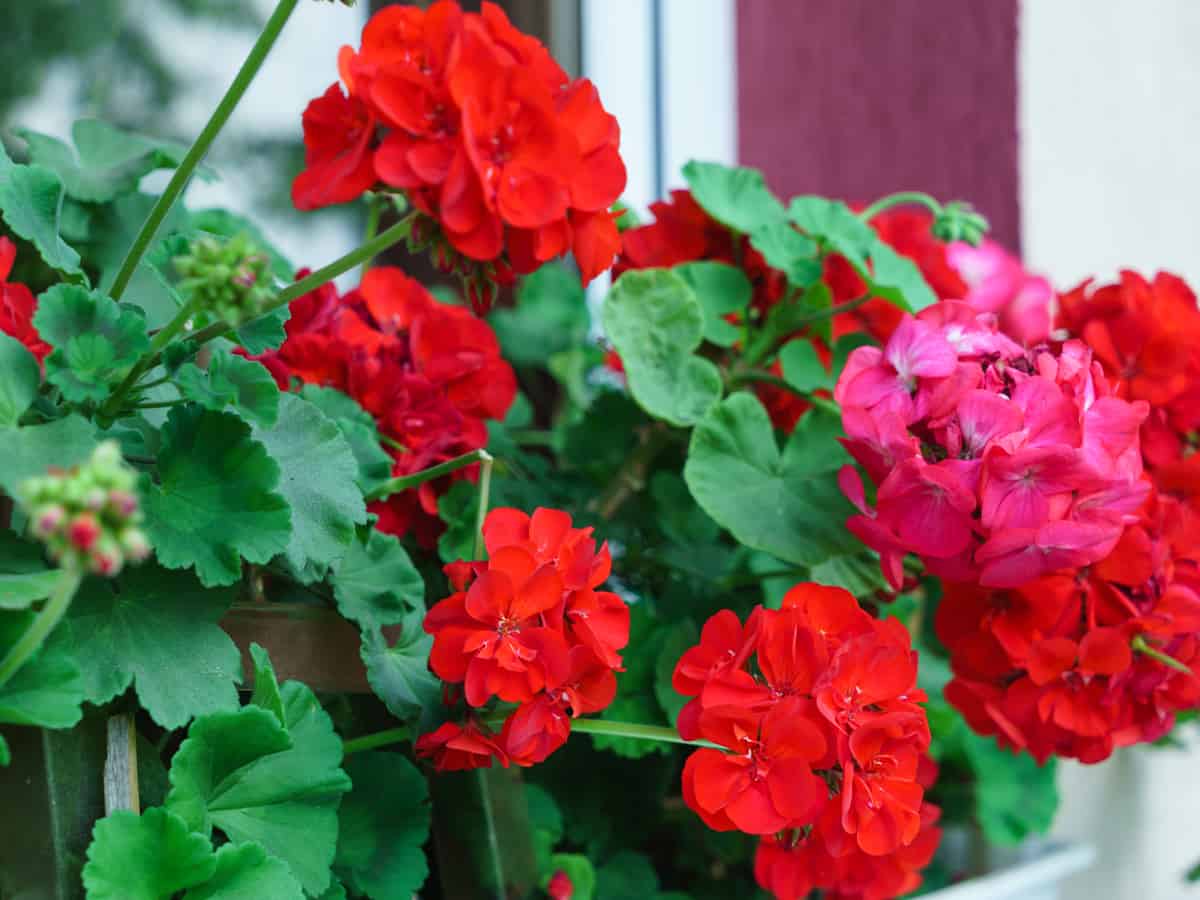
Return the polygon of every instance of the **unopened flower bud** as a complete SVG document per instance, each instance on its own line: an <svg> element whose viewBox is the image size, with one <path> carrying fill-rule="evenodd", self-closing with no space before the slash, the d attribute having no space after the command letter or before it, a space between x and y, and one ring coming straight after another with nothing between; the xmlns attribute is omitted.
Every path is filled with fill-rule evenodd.
<svg viewBox="0 0 1200 900"><path fill-rule="evenodd" d="M96 541L95 545L88 551L88 569L95 574L108 577L118 574L124 563L124 557L118 544L115 539L105 535Z"/></svg>
<svg viewBox="0 0 1200 900"><path fill-rule="evenodd" d="M931 231L938 239L946 242L963 241L973 246L978 246L989 229L989 225L985 217L980 214L968 203L961 201L953 201L943 205L941 213L935 218Z"/></svg>
<svg viewBox="0 0 1200 900"><path fill-rule="evenodd" d="M105 491L99 487L92 487L87 490L83 497L83 506L87 509L93 512L99 512L104 506L107 501L107 496Z"/></svg>
<svg viewBox="0 0 1200 900"><path fill-rule="evenodd" d="M100 524L94 515L89 512L81 512L72 519L67 529L67 539L74 548L81 550L88 550L94 545L101 534Z"/></svg>
<svg viewBox="0 0 1200 900"><path fill-rule="evenodd" d="M138 512L138 499L134 494L128 491L115 489L108 491L107 502L114 513L123 518L133 517Z"/></svg>
<svg viewBox="0 0 1200 900"><path fill-rule="evenodd" d="M120 547L130 562L141 562L149 556L151 549L149 542L141 529L130 528L122 532L120 538Z"/></svg>
<svg viewBox="0 0 1200 900"><path fill-rule="evenodd" d="M31 517L32 529L36 537L43 540L49 537L59 529L66 516L66 510L59 504L52 504L35 509Z"/></svg>

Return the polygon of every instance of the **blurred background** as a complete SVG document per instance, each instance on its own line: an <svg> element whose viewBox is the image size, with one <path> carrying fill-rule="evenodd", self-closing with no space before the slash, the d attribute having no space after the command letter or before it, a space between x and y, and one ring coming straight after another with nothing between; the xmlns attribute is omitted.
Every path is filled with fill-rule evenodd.
<svg viewBox="0 0 1200 900"><path fill-rule="evenodd" d="M545 41L568 70L596 80L606 106L620 120L629 179L626 201L639 211L682 181L677 171L690 157L760 167L777 194L822 193L862 202L897 189L922 189L945 199L970 199L993 221L994 235L1062 289L1092 275L1108 279L1120 268L1167 269L1200 283L1200 152L1200 3L1191 0L691 0L501 0L515 24ZM96 115L138 131L189 141L199 131L273 6L268 0L0 0L0 134L17 144L22 127L65 137L74 119ZM356 9L310 0L302 5L208 160L223 178L190 188L190 206L219 205L251 214L297 264L321 264L353 247L363 226L359 209L300 214L291 211L287 190L301 160L300 114L334 80L337 47L356 42L371 5L362 0ZM1125 750L1100 766L1061 765L1057 836L1096 845L1099 862L1067 886L1067 900L1172 900L1200 894L1185 887L1181 876L1199 856L1200 750L1190 729L1182 729L1175 748Z"/></svg>

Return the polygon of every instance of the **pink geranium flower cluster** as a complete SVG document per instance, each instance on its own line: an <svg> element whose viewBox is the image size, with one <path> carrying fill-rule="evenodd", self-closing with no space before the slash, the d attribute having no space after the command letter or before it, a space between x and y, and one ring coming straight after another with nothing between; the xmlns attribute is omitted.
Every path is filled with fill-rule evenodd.
<svg viewBox="0 0 1200 900"><path fill-rule="evenodd" d="M883 348L863 347L853 351L835 389L835 398L842 408L847 448L878 488L874 508L869 507L857 472L848 465L841 474L842 488L863 513L848 520L849 529L880 554L884 574L897 590L903 583L902 559L907 552L917 554L930 572L950 580L996 587L1015 587L1048 573L1095 563L1109 554L1146 496L1137 431L1148 413L1147 404L1116 398L1087 345L1071 340L1056 349L1043 345L1027 350L999 331L993 315L979 313L964 302L946 301L904 319Z"/></svg>

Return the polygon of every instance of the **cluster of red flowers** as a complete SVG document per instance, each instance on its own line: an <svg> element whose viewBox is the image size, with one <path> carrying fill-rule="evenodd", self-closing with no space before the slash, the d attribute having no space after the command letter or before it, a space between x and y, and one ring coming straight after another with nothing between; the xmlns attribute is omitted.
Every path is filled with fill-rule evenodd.
<svg viewBox="0 0 1200 900"><path fill-rule="evenodd" d="M584 78L572 81L537 40L518 31L496 4L484 2L480 14L464 13L454 0L439 0L428 7L388 6L374 15L364 29L361 49L342 48L338 68L347 93L336 83L309 105L303 117L307 167L293 183L293 202L301 210L350 201L378 184L403 191L426 218L419 226L419 243L431 244L440 264L467 274L473 301L486 308L492 285L572 250L586 282L610 267L621 245L611 208L626 185L626 172L619 153L619 124L603 108L594 85Z"/></svg>
<svg viewBox="0 0 1200 900"><path fill-rule="evenodd" d="M396 268L378 267L367 271L359 288L341 297L331 282L292 302L285 343L277 350L253 358L265 364L284 390L297 378L300 382L333 387L351 396L372 414L394 460L393 475L409 475L486 445L486 419L503 419L516 394L516 377L510 365L502 359L498 342L491 328L465 308L439 302L425 288ZM476 477L473 466L372 504L380 530L403 536L411 530L423 545L431 546L444 527L437 515L438 497L454 478Z"/></svg>
<svg viewBox="0 0 1200 900"><path fill-rule="evenodd" d="M1119 283L1093 288L1089 281L1060 297L1058 325L1068 333L1085 341L1123 396L1148 402L1151 411L1141 431L1142 452L1148 469L1153 471L1174 465L1191 456L1200 426L1200 315L1195 294L1181 278L1161 271L1150 282L1133 271L1122 271Z"/></svg>
<svg viewBox="0 0 1200 900"><path fill-rule="evenodd" d="M1127 528L1111 555L1086 569L1050 575L1006 591L990 591L967 585L948 585L936 617L937 634L951 652L954 677L944 691L977 732L996 735L1003 745L1027 750L1042 762L1051 755L1073 757L1089 763L1105 759L1115 747L1157 739L1172 728L1177 710L1195 708L1200 701L1200 538L1194 511L1173 497L1152 495L1136 524Z"/></svg>
<svg viewBox="0 0 1200 900"><path fill-rule="evenodd" d="M726 749L703 748L690 755L683 772L683 798L713 830L736 830L763 836L755 866L759 883L783 900L801 900L815 887L837 890L839 897L878 900L914 889L938 842L937 809L925 803L923 781L930 782L930 732L916 684L917 660L904 626L896 619L877 621L865 613L846 590L803 583L787 593L779 610L756 609L745 625L729 610L715 614L704 626L700 644L684 652L674 672L673 688L691 699L679 715L678 728L684 739L704 739Z"/></svg>
<svg viewBox="0 0 1200 900"><path fill-rule="evenodd" d="M977 313L964 303L948 301L903 319L883 349L863 346L852 353L835 389L847 437L845 445L878 488L875 509L868 508L856 470L848 466L842 471L842 487L862 512L846 525L880 555L884 573L894 588L902 586L904 554L917 553L931 573L952 580L994 587L1017 587L1045 574L1098 562L1110 553L1146 497L1137 432L1147 414L1147 404L1117 398L1088 347L1070 340L1056 352L1044 346L1027 351L996 329L994 316Z"/></svg>
<svg viewBox="0 0 1200 900"><path fill-rule="evenodd" d="M456 563L446 568L455 592L429 609L423 626L434 638L429 667L447 684L462 685L466 704L476 711L492 699L520 705L509 713L498 735L473 713L464 724L447 723L416 741L417 755L428 758L442 771L490 766L493 758L526 766L541 762L566 742L572 718L601 711L612 702L617 688L614 672L622 669L621 649L629 642L629 608L618 595L597 589L610 574L611 557L606 543L597 549L591 528L574 528L567 512L539 507L531 516L512 508L490 511L482 528L489 559L485 562Z"/></svg>
<svg viewBox="0 0 1200 900"><path fill-rule="evenodd" d="M9 238L0 236L0 331L17 339L41 362L50 352L52 348L41 339L32 321L37 304L36 299L28 287L22 284L8 281L16 256L16 246Z"/></svg>

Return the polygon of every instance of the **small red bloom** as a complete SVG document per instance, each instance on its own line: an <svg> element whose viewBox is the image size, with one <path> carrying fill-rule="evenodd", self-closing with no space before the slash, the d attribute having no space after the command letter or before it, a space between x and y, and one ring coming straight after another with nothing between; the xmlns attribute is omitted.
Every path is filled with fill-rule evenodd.
<svg viewBox="0 0 1200 900"><path fill-rule="evenodd" d="M51 351L51 346L42 340L32 322L37 306L36 298L27 286L7 280L12 270L16 255L16 246L9 238L0 236L0 331L17 339L41 362Z"/></svg>
<svg viewBox="0 0 1200 900"><path fill-rule="evenodd" d="M433 732L420 736L415 743L415 752L418 757L432 760L438 772L457 771L491 767L493 759L497 759L505 766L509 765L508 757L494 737L471 720L464 726L449 721Z"/></svg>

